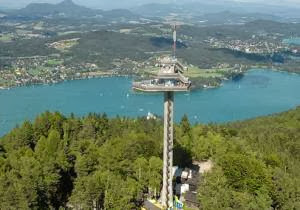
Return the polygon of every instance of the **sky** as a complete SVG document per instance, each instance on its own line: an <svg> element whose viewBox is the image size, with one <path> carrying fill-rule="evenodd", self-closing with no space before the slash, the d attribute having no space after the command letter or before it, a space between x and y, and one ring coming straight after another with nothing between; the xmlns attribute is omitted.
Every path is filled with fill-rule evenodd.
<svg viewBox="0 0 300 210"><path fill-rule="evenodd" d="M101 9L125 8L130 8L135 6L153 2L162 3L178 2L178 3L198 1L204 1L205 3L205 0L73 0L75 3L89 7ZM34 2L38 2L57 3L63 0L0 0L0 8L19 8L24 7L28 4ZM234 1L232 2L251 2L268 4L281 5L287 5L292 6L296 5L300 6L300 0L208 0L211 2Z"/></svg>

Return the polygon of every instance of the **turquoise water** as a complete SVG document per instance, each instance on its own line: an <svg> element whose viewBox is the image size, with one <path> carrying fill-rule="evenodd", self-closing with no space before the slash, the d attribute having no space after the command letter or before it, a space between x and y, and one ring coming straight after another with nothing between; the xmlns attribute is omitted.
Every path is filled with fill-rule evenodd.
<svg viewBox="0 0 300 210"><path fill-rule="evenodd" d="M288 44L300 45L300 36L299 38L297 37L298 38L293 38L285 39L284 38L283 43Z"/></svg>
<svg viewBox="0 0 300 210"><path fill-rule="evenodd" d="M65 114L75 113L78 117L91 112L106 113L110 116L145 116L149 112L161 115L163 114L162 94L144 94L132 92L131 87L132 79L123 77L112 77L84 80L70 81L50 86L41 85L41 86L22 87L9 90L0 90L0 136L5 134L17 124L21 124L26 119L32 120L40 113L47 110L54 111L59 111ZM175 118L178 122L185 112L193 122L225 122L245 119L268 114L279 112L293 108L300 104L300 75L263 70L252 70L247 73L244 78L238 81L229 81L224 83L222 87L216 89L200 90L185 94L177 94L175 98Z"/></svg>

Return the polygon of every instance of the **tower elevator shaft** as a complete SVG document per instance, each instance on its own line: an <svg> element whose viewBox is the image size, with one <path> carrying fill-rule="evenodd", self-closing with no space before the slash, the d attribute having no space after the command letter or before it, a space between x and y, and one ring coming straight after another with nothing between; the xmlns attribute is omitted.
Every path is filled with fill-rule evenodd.
<svg viewBox="0 0 300 210"><path fill-rule="evenodd" d="M173 183L172 185L173 174L172 170L173 166L173 117L174 109L173 111L174 97L174 92L169 91L164 93L164 141L163 162L163 184L162 193L161 197L162 205L168 209L173 207Z"/></svg>

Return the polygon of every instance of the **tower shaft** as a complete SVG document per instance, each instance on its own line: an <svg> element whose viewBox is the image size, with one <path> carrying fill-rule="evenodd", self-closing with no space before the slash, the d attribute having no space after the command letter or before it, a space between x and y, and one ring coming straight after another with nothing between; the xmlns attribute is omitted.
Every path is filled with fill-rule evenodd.
<svg viewBox="0 0 300 210"><path fill-rule="evenodd" d="M174 92L169 91L164 93L164 143L163 164L163 186L161 198L163 206L169 208L173 207L173 183L172 185L173 174L172 170L173 166L173 115L174 109L173 111L174 97Z"/></svg>

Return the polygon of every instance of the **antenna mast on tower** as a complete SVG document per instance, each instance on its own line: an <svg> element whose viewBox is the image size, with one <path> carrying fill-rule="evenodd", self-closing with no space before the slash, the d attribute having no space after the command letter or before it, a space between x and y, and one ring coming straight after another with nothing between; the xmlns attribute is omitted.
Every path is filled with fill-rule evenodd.
<svg viewBox="0 0 300 210"><path fill-rule="evenodd" d="M173 26L173 57L176 58L176 51L177 37L177 25L176 22Z"/></svg>

